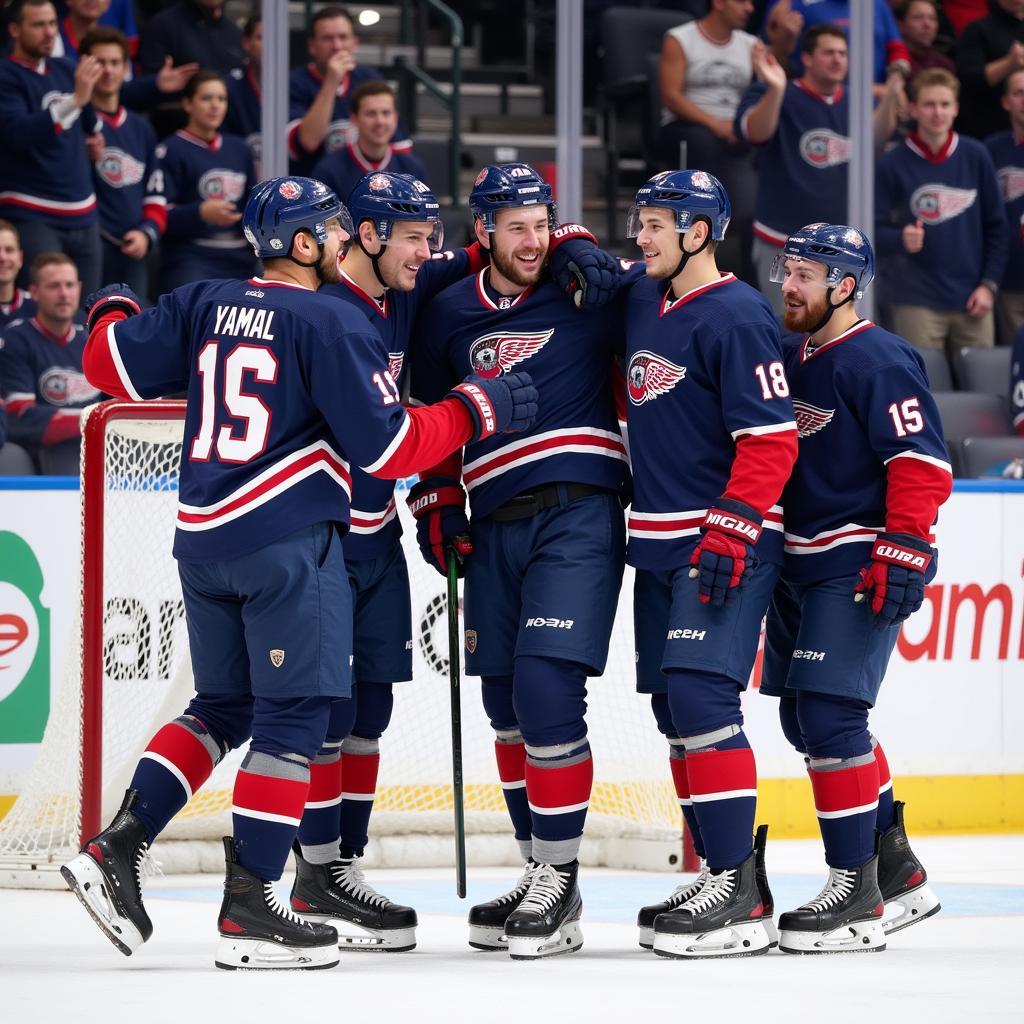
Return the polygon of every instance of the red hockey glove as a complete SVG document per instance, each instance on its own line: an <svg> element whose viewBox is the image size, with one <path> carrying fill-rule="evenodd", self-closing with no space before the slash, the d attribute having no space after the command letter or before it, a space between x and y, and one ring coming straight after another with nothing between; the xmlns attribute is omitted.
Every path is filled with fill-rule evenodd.
<svg viewBox="0 0 1024 1024"><path fill-rule="evenodd" d="M871 562L859 572L859 581L855 586L855 601L861 602L870 594L870 607L875 616L875 627L882 629L901 623L920 608L924 599L925 574L932 559L931 545L924 539L904 533L879 533L871 554Z"/></svg>
<svg viewBox="0 0 1024 1024"><path fill-rule="evenodd" d="M600 248L594 235L580 224L562 224L551 233L548 252L549 268L556 283L574 302L578 308L596 308L609 302L615 295L620 274L617 260Z"/></svg>
<svg viewBox="0 0 1024 1024"><path fill-rule="evenodd" d="M737 588L747 581L758 562L753 550L761 534L763 518L753 508L739 501L721 497L709 511L701 527L702 536L691 556L689 578L699 578L699 601L719 607L735 599Z"/></svg>
<svg viewBox="0 0 1024 1024"><path fill-rule="evenodd" d="M97 321L103 316L115 310L120 310L131 316L141 312L141 301L131 288L125 284L111 284L102 287L92 292L86 297L85 306L88 311L87 316L87 327L91 331Z"/></svg>
<svg viewBox="0 0 1024 1024"><path fill-rule="evenodd" d="M499 432L514 432L526 430L533 424L538 412L538 392L529 374L525 372L513 372L489 379L475 374L468 377L448 394L464 402L473 420L474 432L470 439L470 443L488 438Z"/></svg>
<svg viewBox="0 0 1024 1024"><path fill-rule="evenodd" d="M447 576L447 549L453 547L458 559L460 577L465 558L472 553L469 523L465 513L466 492L458 480L447 477L431 477L416 484L410 491L407 504L416 521L417 541L425 561L443 575Z"/></svg>

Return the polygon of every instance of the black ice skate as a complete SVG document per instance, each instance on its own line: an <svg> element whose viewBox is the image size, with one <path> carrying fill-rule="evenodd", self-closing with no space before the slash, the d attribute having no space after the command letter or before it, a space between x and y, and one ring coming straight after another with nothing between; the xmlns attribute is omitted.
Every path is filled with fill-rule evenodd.
<svg viewBox="0 0 1024 1024"><path fill-rule="evenodd" d="M706 862L702 861L699 874L692 880L681 884L662 902L642 907L638 913L637 924L639 931L639 943L642 948L653 949L654 941L654 921L660 915L676 909L699 892L707 879L709 874Z"/></svg>
<svg viewBox="0 0 1024 1024"><path fill-rule="evenodd" d="M755 849L738 867L709 873L704 884L698 892L677 908L658 916L654 923L654 952L660 956L683 959L746 957L766 953L773 941L768 926L770 919L762 896L758 868L759 852ZM763 872L763 843L760 866Z"/></svg>
<svg viewBox="0 0 1024 1024"><path fill-rule="evenodd" d="M939 900L927 883L927 872L910 847L903 821L904 805L903 801L894 801L895 823L879 837L878 882L884 904L883 931L888 935L920 922L935 914L941 909Z"/></svg>
<svg viewBox="0 0 1024 1024"><path fill-rule="evenodd" d="M138 795L135 790L128 790L118 813L108 827L84 845L80 854L60 868L63 878L96 923L123 954L129 956L151 937L153 928L142 901L141 874L149 856L146 832L133 811Z"/></svg>
<svg viewBox="0 0 1024 1024"><path fill-rule="evenodd" d="M531 860L525 863L522 875L512 890L488 902L476 905L471 908L468 916L469 928L469 945L473 948L485 951L507 950L508 946L507 938L504 933L506 922L510 914L518 908L527 894L532 876L537 865Z"/></svg>
<svg viewBox="0 0 1024 1024"><path fill-rule="evenodd" d="M789 953L806 954L853 952L879 952L887 948L882 927L883 901L877 882L877 855L861 867L854 869L831 868L826 885L816 898L796 909L782 914L779 923L781 951Z"/></svg>
<svg viewBox="0 0 1024 1024"><path fill-rule="evenodd" d="M510 957L517 960L530 960L572 952L582 947L583 938L579 923L582 912L582 902L577 884L578 862L574 861L565 871L551 865L540 864L535 867L531 876L528 889L517 909L507 917L505 929Z"/></svg>
<svg viewBox="0 0 1024 1024"><path fill-rule="evenodd" d="M769 937L769 949L778 946L778 932L772 919L774 914L774 903L768 880L765 862L765 851L768 829L768 825L757 826L753 846L755 857L755 876L763 910L763 915L762 919Z"/></svg>
<svg viewBox="0 0 1024 1024"><path fill-rule="evenodd" d="M291 908L307 920L334 924L338 931L339 946L344 949L371 951L402 952L413 950L416 944L415 930L418 923L416 911L412 908L395 904L366 883L357 858L344 858L322 866L310 863L302 857L300 846L297 842L294 846L296 873L291 896Z"/></svg>
<svg viewBox="0 0 1024 1024"><path fill-rule="evenodd" d="M333 927L303 920L281 903L274 892L272 883L259 878L244 868L237 861L232 838L225 836L226 879L218 923L221 938L215 961L217 967L227 969L318 969L335 967L339 961L337 932Z"/></svg>

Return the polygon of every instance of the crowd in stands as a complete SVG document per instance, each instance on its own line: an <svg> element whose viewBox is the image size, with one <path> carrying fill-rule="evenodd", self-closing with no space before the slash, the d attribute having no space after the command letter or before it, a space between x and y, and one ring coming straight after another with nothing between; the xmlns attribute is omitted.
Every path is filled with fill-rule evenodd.
<svg viewBox="0 0 1024 1024"><path fill-rule="evenodd" d="M188 281L253 273L258 267L238 225L246 195L260 174L262 26L258 12L241 25L225 12L225 0L175 0L162 4L112 0L15 0L6 9L8 50L0 65L0 335L11 321L25 320L50 341L68 334L59 317L42 309L40 278L74 267L82 298L102 281L125 281L149 301ZM875 4L874 142L877 167L875 224L865 226L879 251L879 320L922 349L939 350L952 361L962 347L1012 346L1024 319L1024 0L869 0ZM709 0L705 16L683 22L664 36L658 77L664 113L655 156L663 168L702 167L721 178L733 202L732 245L722 262L762 290L781 315L781 295L768 270L785 237L811 219L845 222L850 137L847 89L850 0ZM362 175L381 168L427 177L399 120L395 94L379 70L359 63L357 25L344 7L318 6L308 28L308 61L290 71L287 139L291 173L319 176L345 197ZM12 384L13 346L0 342L0 435L24 444L40 466L46 449L66 442L65 427L28 428L31 403L75 410L92 400L77 379L60 393L26 395ZM78 356L71 340L65 346L70 373Z"/></svg>

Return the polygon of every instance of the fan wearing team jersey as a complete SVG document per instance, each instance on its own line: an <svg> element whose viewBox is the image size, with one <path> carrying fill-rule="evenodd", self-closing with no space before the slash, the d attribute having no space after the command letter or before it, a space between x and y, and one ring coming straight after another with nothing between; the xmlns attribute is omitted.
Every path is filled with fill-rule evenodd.
<svg viewBox="0 0 1024 1024"><path fill-rule="evenodd" d="M245 281L224 279L188 285L162 297L157 306L142 313L131 290L111 284L92 297L84 369L91 383L113 395L136 400L187 390L174 553L179 565L196 695L181 715L158 731L142 754L118 815L61 873L120 952L129 955L151 936L152 926L142 901L140 871L149 847L227 752L252 738L234 785L233 836L225 839L226 883L218 923L221 940L215 963L228 969L330 968L338 963L338 934L329 925L304 920L279 902L272 884L280 878L309 796L311 762L322 747L333 700L351 695L352 600L341 540L349 526L352 467L390 479L403 477L488 433L528 428L536 414L536 392L525 372L496 381L476 376L459 383L431 408L406 410L387 377L388 355L379 335L356 308L315 292L319 284L339 281L339 255L353 232L346 209L326 186L312 179L288 177L261 182L249 198L242 225L267 275Z"/></svg>
<svg viewBox="0 0 1024 1024"><path fill-rule="evenodd" d="M613 355L620 324L602 310L577 310L544 269L552 249L574 249L570 264L599 259L613 275L617 262L604 255L580 227L557 225L551 186L526 164L488 165L478 175L469 199L478 243L489 251L490 266L445 290L421 312L412 351L412 396L430 402L470 371L496 381L527 367L538 386L540 413L532 431L517 438L503 437L467 445L463 460L455 456L422 475L409 498L424 559L444 573L450 544L464 561L466 671L482 678L482 704L495 731L498 772L526 870L509 894L470 909L470 944L479 949L508 950L514 958L531 959L574 951L581 946L578 856L594 774L585 720L587 677L603 673L623 569L624 540L622 502L628 490L628 464L613 401ZM464 511L467 490L473 519L470 526Z"/></svg>
<svg viewBox="0 0 1024 1024"><path fill-rule="evenodd" d="M17 227L7 220L0 219L0 334L5 326L15 319L31 317L36 312L36 305L28 290L17 287L17 279L24 262L24 256Z"/></svg>
<svg viewBox="0 0 1024 1024"><path fill-rule="evenodd" d="M799 431L799 456L784 493L785 554L781 577L768 612L761 693L778 698L782 732L806 761L830 875L818 896L779 918L780 948L789 954L884 950L887 934L924 920L940 909L924 868L908 845L901 802L894 801L888 761L867 723L903 621L919 609L936 566L933 531L938 509L951 493L952 479L939 416L920 355L906 341L859 316L855 304L874 277L874 253L862 231L846 225L817 223L805 226L787 240L771 274L782 286L786 328L799 336L785 342L785 364Z"/></svg>
<svg viewBox="0 0 1024 1024"><path fill-rule="evenodd" d="M224 78L215 71L200 71L189 80L181 102L188 116L187 126L167 138L156 147L167 206L167 230L161 253L161 289L164 293L187 283L226 277L245 278L257 270L250 243L243 237L241 206L256 180L252 156L245 139L219 131L227 110L227 91Z"/></svg>

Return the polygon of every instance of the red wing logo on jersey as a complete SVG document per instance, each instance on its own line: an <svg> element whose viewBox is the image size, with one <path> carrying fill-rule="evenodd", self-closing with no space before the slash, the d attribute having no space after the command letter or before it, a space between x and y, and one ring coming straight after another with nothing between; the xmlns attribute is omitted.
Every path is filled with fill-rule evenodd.
<svg viewBox="0 0 1024 1024"><path fill-rule="evenodd" d="M224 168L215 168L208 171L201 176L198 183L198 192L205 199L218 199L235 202L242 198L245 192L246 178L245 174Z"/></svg>
<svg viewBox="0 0 1024 1024"><path fill-rule="evenodd" d="M910 200L911 215L928 225L936 225L952 219L971 207L976 202L977 189L961 189L934 183L921 186L912 193Z"/></svg>
<svg viewBox="0 0 1024 1024"><path fill-rule="evenodd" d="M1009 166L998 169L997 174L1004 203L1012 202L1024 195L1024 168Z"/></svg>
<svg viewBox="0 0 1024 1024"><path fill-rule="evenodd" d="M87 379L83 373L65 367L51 367L40 376L39 383L40 394L51 406L71 406L94 400L101 394Z"/></svg>
<svg viewBox="0 0 1024 1024"><path fill-rule="evenodd" d="M543 348L553 335L554 329L544 331L511 333L507 332L496 332L477 339L472 345L469 352L469 358L475 372L486 378L494 378L505 372L509 372L515 365L531 357Z"/></svg>
<svg viewBox="0 0 1024 1024"><path fill-rule="evenodd" d="M403 368L405 354L402 352L395 353L391 351L388 355L388 372L394 381L397 383Z"/></svg>
<svg viewBox="0 0 1024 1024"><path fill-rule="evenodd" d="M104 182L114 188L121 188L138 184L142 179L145 173L145 165L130 154L118 148L109 147L104 150L102 158L95 165L97 173Z"/></svg>
<svg viewBox="0 0 1024 1024"><path fill-rule="evenodd" d="M281 196L288 200L292 200L296 199L302 195L302 188L297 182L290 180L286 180L279 185L278 191Z"/></svg>
<svg viewBox="0 0 1024 1024"><path fill-rule="evenodd" d="M803 401L793 400L793 403L799 438L805 438L821 430L829 424L834 416L835 410L821 409Z"/></svg>
<svg viewBox="0 0 1024 1024"><path fill-rule="evenodd" d="M852 146L850 138L826 129L815 129L802 134L799 143L800 156L810 165L820 169L832 167L849 162L851 156Z"/></svg>
<svg viewBox="0 0 1024 1024"><path fill-rule="evenodd" d="M685 377L687 367L681 367L648 350L640 350L631 358L626 376L628 393L631 404L638 406L668 393Z"/></svg>

